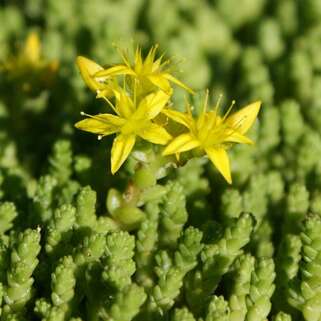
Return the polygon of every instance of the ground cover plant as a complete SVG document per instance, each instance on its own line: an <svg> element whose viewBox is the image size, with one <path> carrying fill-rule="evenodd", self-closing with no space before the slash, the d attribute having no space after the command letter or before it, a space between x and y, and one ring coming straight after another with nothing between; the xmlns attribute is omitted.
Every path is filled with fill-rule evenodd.
<svg viewBox="0 0 321 321"><path fill-rule="evenodd" d="M24 0L0 2L0 320L127 321L131 320L208 321L321 320L321 115L321 3L317 0L261 0L155 1L133 0L103 1Z"/></svg>

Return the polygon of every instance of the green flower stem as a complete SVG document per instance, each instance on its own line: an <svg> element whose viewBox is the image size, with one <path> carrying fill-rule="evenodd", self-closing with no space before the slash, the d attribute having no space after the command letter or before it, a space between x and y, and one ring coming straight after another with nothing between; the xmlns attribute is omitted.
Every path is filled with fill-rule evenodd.
<svg viewBox="0 0 321 321"><path fill-rule="evenodd" d="M133 169L131 169L133 179L129 181L123 193L111 188L108 193L106 203L108 211L118 225L127 230L137 229L145 217L144 212L139 208L147 202L159 199L168 192L165 187L156 184L157 180L167 175L167 168L171 162L172 157L163 157L158 153L151 149L145 146L146 150L134 150L131 165L130 161L128 166L132 165Z"/></svg>

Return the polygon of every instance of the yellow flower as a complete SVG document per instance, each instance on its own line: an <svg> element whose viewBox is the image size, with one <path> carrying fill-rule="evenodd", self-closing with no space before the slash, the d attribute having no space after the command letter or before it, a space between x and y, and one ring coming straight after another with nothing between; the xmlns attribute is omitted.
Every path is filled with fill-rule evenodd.
<svg viewBox="0 0 321 321"><path fill-rule="evenodd" d="M83 79L86 84L91 90L95 91L99 90L102 86L102 83L94 79L93 75L97 72L104 69L103 68L103 67L91 60L87 58L82 56L78 56L76 60L76 63L80 71L80 73Z"/></svg>
<svg viewBox="0 0 321 321"><path fill-rule="evenodd" d="M116 101L116 106L110 104L116 114L100 114L92 116L82 113L89 117L75 124L75 127L85 131L97 134L99 139L105 136L116 133L117 135L114 140L111 152L111 173L115 174L128 157L134 146L137 136L147 141L157 144L166 145L172 136L162 127L151 121L163 110L169 99L169 95L160 90L155 93L150 94L145 97L136 105L136 101L131 99L123 89L115 93Z"/></svg>
<svg viewBox="0 0 321 321"><path fill-rule="evenodd" d="M41 45L39 37L36 32L31 32L27 37L23 47L21 51L17 56L13 57L8 61L7 65L7 69L14 69L21 68L27 66L32 66L36 68L40 68L47 67L52 69L56 69L58 64L57 61L54 61L48 64L48 63L42 60L41 55Z"/></svg>
<svg viewBox="0 0 321 321"><path fill-rule="evenodd" d="M126 54L120 51L123 60L123 64L118 64L106 69L97 71L94 75L94 78L98 81L102 79L112 78L120 75L131 76L137 81L138 89L137 87L138 95L150 92L156 87L171 95L172 91L170 82L174 83L183 88L191 93L194 93L191 89L169 73L169 69L165 67L169 64L169 61L163 61L163 56L156 59L157 46L153 46L144 60L142 56L141 49L137 47L135 54L134 63L132 64L126 55Z"/></svg>
<svg viewBox="0 0 321 321"><path fill-rule="evenodd" d="M95 78L94 75L99 71L104 70L102 66L87 58L82 56L77 56L76 63L80 71L80 73L84 81L89 88L97 93L97 98L106 98L110 97L114 95L114 90L118 88L118 84L115 80L108 77Z"/></svg>
<svg viewBox="0 0 321 321"><path fill-rule="evenodd" d="M58 68L58 61L54 60L49 62L42 58L41 51L41 43L38 34L35 32L31 32L27 37L20 52L16 55L11 57L1 66L4 70L9 72L10 79L16 80L21 80L23 84L23 88L28 91L35 88L38 84L33 83L35 79L42 84L49 85L54 78L56 72Z"/></svg>
<svg viewBox="0 0 321 321"><path fill-rule="evenodd" d="M206 107L207 103L205 102L203 111L197 119L193 117L189 106L188 111L183 113L165 108L162 112L171 119L185 126L189 130L173 139L163 151L163 155L177 154L197 148L205 152L214 165L224 177L228 183L232 183L229 159L226 150L233 143L253 144L253 142L248 138L245 135L254 122L261 106L261 102L257 101L243 108L237 112L229 116L229 110L224 117L220 117L216 108L212 111L206 111Z"/></svg>
<svg viewBox="0 0 321 321"><path fill-rule="evenodd" d="M33 64L37 64L39 62L41 54L41 44L38 35L33 32L28 35L28 36L26 40L25 45L22 52L22 56L28 61Z"/></svg>

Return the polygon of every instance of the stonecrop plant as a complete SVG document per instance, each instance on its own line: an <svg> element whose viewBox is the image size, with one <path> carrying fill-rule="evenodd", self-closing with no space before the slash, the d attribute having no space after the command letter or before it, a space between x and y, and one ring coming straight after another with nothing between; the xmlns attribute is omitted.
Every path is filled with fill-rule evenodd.
<svg viewBox="0 0 321 321"><path fill-rule="evenodd" d="M26 0L22 1L1 1L0 9L0 321L321 321L321 2L317 0L159 0L155 1L135 0ZM119 49L132 46L133 41L141 45L131 51Z"/></svg>
<svg viewBox="0 0 321 321"><path fill-rule="evenodd" d="M192 151L187 159L197 156L201 158L205 153L228 183L232 183L230 165L227 151L234 143L253 144L252 140L245 136L246 132L250 129L257 117L262 103L257 101L231 114L234 102L223 116L219 112L219 100L214 108L208 108L208 94L207 92L199 115L193 115L193 107L186 101L186 112L180 112L170 100L174 90L172 84L177 85L193 95L193 90L173 76L169 70L170 60L163 61L163 56L157 57L157 46L153 46L144 58L141 49L137 47L133 61L121 50L119 50L124 63L105 68L85 57L77 57L77 63L82 76L88 87L97 93L97 98L104 99L110 112L91 115L81 112L87 118L78 122L75 126L80 129L98 135L98 140L108 135L116 134L111 151L111 172L115 174L135 149L135 143L141 139L150 143L165 146L162 152L163 156L175 154L178 163L181 153ZM169 125L170 120L174 121L177 126ZM168 163L172 162L174 158L169 158ZM184 127L179 129L180 125Z"/></svg>

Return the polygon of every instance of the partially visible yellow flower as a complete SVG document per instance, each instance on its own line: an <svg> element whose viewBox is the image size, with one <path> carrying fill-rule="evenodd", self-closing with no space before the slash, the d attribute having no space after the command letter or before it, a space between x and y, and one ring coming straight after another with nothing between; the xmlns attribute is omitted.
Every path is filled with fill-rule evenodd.
<svg viewBox="0 0 321 321"><path fill-rule="evenodd" d="M108 98L114 95L114 91L118 89L118 85L115 80L108 77L95 78L94 75L99 71L103 70L103 67L91 60L87 58L82 56L77 56L76 63L80 71L81 76L88 87L97 94L96 98Z"/></svg>
<svg viewBox="0 0 321 321"><path fill-rule="evenodd" d="M27 37L24 44L19 53L15 56L10 57L2 66L2 70L3 69L8 72L9 77L15 81L20 80L23 84L24 89L28 90L33 89L31 82L37 81L47 85L51 83L56 72L58 67L58 60L49 61L49 62L42 58L41 53L41 43L38 34L35 32L31 32Z"/></svg>
<svg viewBox="0 0 321 321"><path fill-rule="evenodd" d="M18 55L9 59L5 65L7 69L15 69L24 67L29 66L36 68L50 67L52 69L56 69L58 65L58 61L53 61L49 63L45 62L41 57L41 45L39 37L36 32L31 32L27 37L22 49Z"/></svg>
<svg viewBox="0 0 321 321"><path fill-rule="evenodd" d="M41 52L41 44L38 35L34 32L33 32L29 34L27 38L23 49L21 55L25 60L30 62L31 63L36 65L40 60Z"/></svg>
<svg viewBox="0 0 321 321"><path fill-rule="evenodd" d="M94 75L94 78L98 81L102 79L110 78L121 75L133 77L137 83L138 87L137 90L139 95L152 91L156 87L171 95L172 91L170 82L174 83L183 88L191 93L194 91L169 73L169 69L165 66L169 65L169 61L163 61L163 56L156 59L157 46L153 46L144 60L142 56L141 50L138 46L135 53L134 63L131 63L126 54L120 51L123 60L123 64L118 64L106 69L97 71Z"/></svg>
<svg viewBox="0 0 321 321"><path fill-rule="evenodd" d="M103 67L91 60L87 58L82 56L78 56L76 60L76 63L80 71L80 73L84 81L89 88L95 92L100 89L104 87L102 81L98 81L93 77L95 73L96 73L101 70L103 70Z"/></svg>
<svg viewBox="0 0 321 321"><path fill-rule="evenodd" d="M217 108L212 111L206 111L206 107L207 103L204 104L204 109L197 119L194 118L189 107L187 113L183 113L165 108L162 112L170 118L186 127L188 131L173 139L163 151L163 155L177 154L197 148L205 152L214 165L224 177L228 183L232 184L230 165L228 155L226 151L232 143L252 144L253 142L245 135L254 122L258 114L262 102L257 101L243 108L237 112L229 116L228 113L223 117L218 116Z"/></svg>
<svg viewBox="0 0 321 321"><path fill-rule="evenodd" d="M128 157L134 146L137 136L147 141L157 144L166 145L172 136L162 127L153 122L153 119L160 113L167 103L169 99L169 95L160 90L145 97L136 106L136 102L129 97L123 89L116 92L116 102L115 106L111 106L116 114L100 114L92 116L85 114L88 118L78 122L74 125L79 129L99 135L99 139L105 136L113 134L117 135L114 140L111 152L111 173L115 174Z"/></svg>

